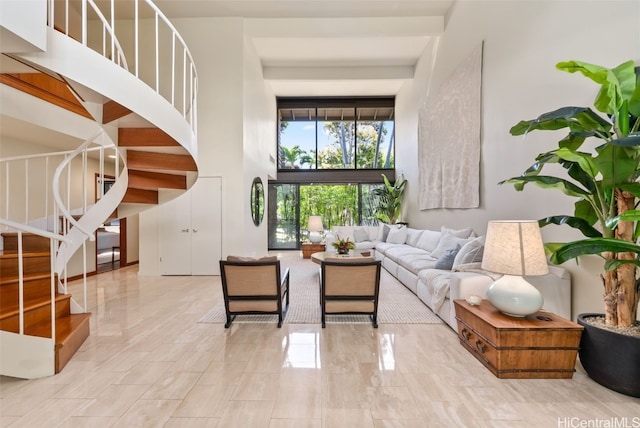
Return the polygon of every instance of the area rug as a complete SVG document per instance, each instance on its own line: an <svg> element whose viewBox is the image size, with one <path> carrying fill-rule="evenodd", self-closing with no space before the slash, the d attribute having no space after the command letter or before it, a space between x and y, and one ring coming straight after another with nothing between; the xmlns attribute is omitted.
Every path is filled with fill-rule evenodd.
<svg viewBox="0 0 640 428"><path fill-rule="evenodd" d="M288 267L290 271L290 303L285 318L285 323L296 324L319 324L321 320L321 312L319 304L319 291L318 276L319 266L307 259L302 259L299 252L278 253L282 268ZM383 268L381 272L381 277L378 313L378 324L435 324L442 323L441 319L436 315L409 290ZM204 315L198 322L203 323L224 323L226 319L224 305L221 301ZM371 323L369 317L365 315L327 315L326 323ZM277 322L277 315L255 315L247 316L237 315L233 323L267 323Z"/></svg>

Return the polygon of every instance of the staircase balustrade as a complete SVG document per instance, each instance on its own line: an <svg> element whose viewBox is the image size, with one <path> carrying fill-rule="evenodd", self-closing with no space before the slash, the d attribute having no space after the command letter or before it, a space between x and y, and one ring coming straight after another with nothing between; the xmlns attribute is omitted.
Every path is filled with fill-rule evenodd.
<svg viewBox="0 0 640 428"><path fill-rule="evenodd" d="M197 71L191 54L185 42L174 26L151 0L134 0L133 3L115 0L108 0L99 4L108 4L108 11L102 11L93 0L81 0L81 11L73 11L72 5L77 5L77 1L69 0L49 0L48 20L49 26L59 30L117 64L134 75L166 99L183 117L191 126L192 131L196 134L197 126ZM116 21L116 17L122 14L133 17L133 46L122 47L118 40L118 32L130 30L129 20ZM143 56L147 61L151 55L154 61L150 70L145 68L146 61L140 61ZM131 52L132 60L128 62L126 52ZM129 64L133 64L133 70L129 70ZM164 72L170 69L170 73Z"/></svg>
<svg viewBox="0 0 640 428"><path fill-rule="evenodd" d="M0 188L0 232L18 232L18 279L20 323L20 336L29 339L24 333L24 266L22 242L27 232L50 239L51 255L51 306L52 322L51 341L55 338L56 291L67 295L67 265L72 256L82 247L83 257L83 305L71 299L71 313L87 312L87 240L94 240L94 231L116 211L127 191L129 180L125 154L126 148L117 148L110 139L110 132L102 131L88 139L75 150L0 159L0 177L4 178ZM48 0L48 26L80 43L130 73L169 102L184 120L184 129L191 128L192 136L196 136L197 75L191 54L181 36L160 10L149 0L134 0L130 2L115 0ZM17 342L10 334L0 331L4 361L10 360L18 365L6 370L3 362L0 373L19 376L24 357L33 366L39 365L42 369L27 371L24 376L37 377L52 374L47 367L52 357L46 353L53 349L50 343L29 341ZM106 193L103 185L105 176L116 177L113 184ZM128 35L129 44L123 46L119 41L118 32ZM88 196L94 185L96 190L95 202ZM112 165L106 155L112 152L116 156ZM91 178L96 173L99 187ZM41 350L35 353L25 351L36 348ZM12 354L5 354L9 348L15 348ZM51 72L65 75L52 67ZM121 16L133 16L131 21ZM89 334L87 320L85 334ZM38 359L40 353L48 355ZM97 3L105 7L101 10Z"/></svg>

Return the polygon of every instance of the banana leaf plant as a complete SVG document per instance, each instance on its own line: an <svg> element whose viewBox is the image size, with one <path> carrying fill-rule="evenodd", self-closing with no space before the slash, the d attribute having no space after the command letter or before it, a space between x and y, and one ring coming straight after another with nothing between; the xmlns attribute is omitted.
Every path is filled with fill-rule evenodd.
<svg viewBox="0 0 640 428"><path fill-rule="evenodd" d="M568 135L559 141L556 149L538 155L534 164L520 176L504 180L499 184L510 183L520 192L529 183L548 189L555 189L576 200L573 215L555 215L538 220L541 227L551 224L569 226L580 231L585 238L569 243L546 243L545 248L553 264L560 264L584 255L599 255L604 262L601 278L604 289L605 324L612 326L631 326L635 324L640 296L640 283L638 279L640 247L637 243L640 235L640 211L636 208L640 197L640 131L640 67L635 67L634 61L627 61L612 69L577 61L559 62L555 68L570 73L579 72L601 86L593 105L600 114L588 107L564 107L541 115L536 119L519 122L509 130L512 135L525 135L531 131L568 129ZM563 174L549 175L541 174L547 164L559 164L564 170ZM594 138L602 142L593 149L585 149L582 144Z"/></svg>
<svg viewBox="0 0 640 428"><path fill-rule="evenodd" d="M389 180L383 173L384 187L377 188L372 191L373 194L378 197L379 206L377 208L376 218L388 224L395 224L400 217L402 200L404 195L404 189L407 182L403 176L398 177L393 184Z"/></svg>

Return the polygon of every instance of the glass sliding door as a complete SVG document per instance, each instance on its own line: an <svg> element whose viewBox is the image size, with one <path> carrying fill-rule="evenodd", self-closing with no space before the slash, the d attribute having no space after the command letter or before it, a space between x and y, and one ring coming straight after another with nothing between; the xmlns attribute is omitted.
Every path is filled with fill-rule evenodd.
<svg viewBox="0 0 640 428"><path fill-rule="evenodd" d="M381 184L281 184L269 183L269 249L273 250L284 249L301 249L300 244L308 239L307 225L309 217L317 215L321 216L325 231L339 225L377 225L377 220L375 216L378 204L377 197L371 192Z"/></svg>
<svg viewBox="0 0 640 428"><path fill-rule="evenodd" d="M268 212L269 230L268 245L270 249L296 249L300 248L299 243L301 240L300 236L299 221L300 212L299 207L299 188L297 184L269 184Z"/></svg>

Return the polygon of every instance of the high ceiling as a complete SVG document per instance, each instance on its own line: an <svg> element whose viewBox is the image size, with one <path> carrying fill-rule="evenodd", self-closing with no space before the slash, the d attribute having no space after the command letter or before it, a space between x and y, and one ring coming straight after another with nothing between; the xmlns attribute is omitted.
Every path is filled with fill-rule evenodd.
<svg viewBox="0 0 640 428"><path fill-rule="evenodd" d="M154 2L168 18L211 17L247 17L245 28L262 62L264 75L276 95L287 96L393 95L397 93L404 82L412 78L416 62L432 37L443 30L444 16L456 0L178 0L155 0ZM28 131L33 125L3 116L0 132L6 136L24 139L33 134L33 141L43 141L44 128ZM0 66L1 73L26 71L22 65L3 57ZM133 0L117 0L118 10L126 12L118 18L132 18L125 15L134 9L120 6L133 4ZM54 133L47 138L50 144L63 146L68 137ZM108 8L109 0L98 0L97 3Z"/></svg>
<svg viewBox="0 0 640 428"><path fill-rule="evenodd" d="M277 96L393 95L398 92L403 82L412 78L415 64L433 36L443 30L444 17L454 0L273 0L155 0L156 5L170 18L203 17L240 17L249 18L246 29L262 62L265 76Z"/></svg>

